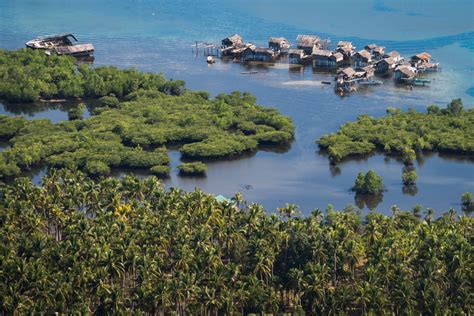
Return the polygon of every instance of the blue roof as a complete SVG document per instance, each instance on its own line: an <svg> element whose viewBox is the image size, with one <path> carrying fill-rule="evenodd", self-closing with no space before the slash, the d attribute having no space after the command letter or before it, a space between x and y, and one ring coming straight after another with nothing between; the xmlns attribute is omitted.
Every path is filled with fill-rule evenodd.
<svg viewBox="0 0 474 316"><path fill-rule="evenodd" d="M229 199L222 195L218 195L215 197L216 201L221 203L222 202L232 203L232 200Z"/></svg>

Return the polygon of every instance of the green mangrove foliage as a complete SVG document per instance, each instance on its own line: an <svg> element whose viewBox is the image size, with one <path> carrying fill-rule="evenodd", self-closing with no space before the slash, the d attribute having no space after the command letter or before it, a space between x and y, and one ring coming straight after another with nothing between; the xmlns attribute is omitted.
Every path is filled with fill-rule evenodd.
<svg viewBox="0 0 474 316"><path fill-rule="evenodd" d="M123 179L109 178L94 181L80 174L60 171L45 177L40 188L25 178L18 178L12 184L0 187L0 313L7 315L38 314L229 315L257 313L295 313L304 310L307 315L369 315L374 314L403 315L459 315L471 313L474 307L472 295L473 255L472 235L474 218L458 215L452 210L435 220L430 208L423 219L419 218L421 206L414 213L397 210L392 217L370 212L365 218L349 207L338 213L329 207L325 214L317 210L302 219L292 204L280 210L281 215L268 215L260 205L245 203L238 194L234 199L235 203L219 202L212 196L199 191L189 192L173 189L166 191L154 176L142 180L128 176Z"/></svg>
<svg viewBox="0 0 474 316"><path fill-rule="evenodd" d="M179 169L181 175L205 175L207 171L207 165L201 162L192 162L188 163L183 163L177 166L178 170Z"/></svg>
<svg viewBox="0 0 474 316"><path fill-rule="evenodd" d="M171 170L171 169L169 166L165 165L156 165L152 167L151 166L150 171L151 173L158 176L165 176L169 174Z"/></svg>
<svg viewBox="0 0 474 316"><path fill-rule="evenodd" d="M466 192L462 195L461 199L462 211L468 215L474 212L474 201L472 193L468 192Z"/></svg>
<svg viewBox="0 0 474 316"><path fill-rule="evenodd" d="M474 109L464 110L460 99L455 99L444 110L434 105L430 106L427 113L422 113L411 110L404 112L391 108L387 109L388 115L378 119L365 115L358 117L357 121L343 124L337 133L325 135L317 141L321 149L327 150L330 160L335 162L352 155L363 155L372 153L376 149L382 150L386 153L395 153L403 155L405 163L410 164L416 158L415 151L428 151L451 152L462 154L474 154Z"/></svg>
<svg viewBox="0 0 474 316"><path fill-rule="evenodd" d="M407 170L402 172L402 181L404 185L411 186L416 185L416 181L418 177L417 174L415 170Z"/></svg>
<svg viewBox="0 0 474 316"><path fill-rule="evenodd" d="M20 117L12 117L0 116L0 138L8 141L12 147L0 152L0 177L16 175L32 166L45 165L52 167L78 168L95 175L108 173L111 168L120 167L143 168L155 168L151 172L162 175L168 168L164 167L169 161L164 145L171 144L178 144L183 155L194 158L218 158L241 155L245 152L256 150L259 144L268 144L277 145L288 144L293 138L293 124L289 118L281 115L276 109L264 107L255 104L255 98L247 93L234 92L230 95L221 94L211 101L201 92L188 92L181 96L170 96L158 91L151 96L138 94L129 96L129 101L123 102L117 107L110 101L114 97L105 97L107 105L101 106L98 114L87 119L68 121L53 124L47 120L27 120ZM253 127L254 131L249 131L249 126ZM272 134L279 135L271 138Z"/></svg>
<svg viewBox="0 0 474 316"><path fill-rule="evenodd" d="M179 80L175 81L168 81L160 74L156 74L140 72L134 69L122 70L115 67L103 67L93 68L88 65L80 65L76 67L74 58L69 56L47 55L42 51L38 50L21 49L17 51L0 50L0 99L4 99L10 102L32 102L41 98L45 99L58 98L99 98L113 94L116 98L122 98L132 93L140 90L153 91L159 91L173 95L182 95L185 91L184 82Z"/></svg>
<svg viewBox="0 0 474 316"><path fill-rule="evenodd" d="M352 189L354 191L358 194L380 194L384 191L384 187L383 180L374 170L369 170L366 174L359 172L354 185Z"/></svg>
<svg viewBox="0 0 474 316"><path fill-rule="evenodd" d="M72 108L68 110L68 119L71 120L78 120L82 119L84 114L85 105L84 103L80 103L77 107Z"/></svg>

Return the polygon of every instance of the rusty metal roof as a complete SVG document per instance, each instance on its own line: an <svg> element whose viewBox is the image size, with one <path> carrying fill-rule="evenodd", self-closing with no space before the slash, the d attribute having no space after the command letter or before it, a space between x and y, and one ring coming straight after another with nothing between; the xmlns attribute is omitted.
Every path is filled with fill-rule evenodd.
<svg viewBox="0 0 474 316"><path fill-rule="evenodd" d="M415 57L422 60L428 61L431 57L431 55L425 52L418 54L412 57Z"/></svg>

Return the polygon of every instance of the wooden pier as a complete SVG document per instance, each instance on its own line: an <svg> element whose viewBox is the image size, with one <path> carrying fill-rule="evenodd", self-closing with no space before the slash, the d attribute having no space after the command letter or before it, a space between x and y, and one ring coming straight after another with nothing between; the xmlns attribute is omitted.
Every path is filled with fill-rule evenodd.
<svg viewBox="0 0 474 316"><path fill-rule="evenodd" d="M200 42L196 41L192 48L192 52L198 57L200 53L201 54L206 57L209 56L217 57L221 57L222 46L221 48L221 46L206 42Z"/></svg>

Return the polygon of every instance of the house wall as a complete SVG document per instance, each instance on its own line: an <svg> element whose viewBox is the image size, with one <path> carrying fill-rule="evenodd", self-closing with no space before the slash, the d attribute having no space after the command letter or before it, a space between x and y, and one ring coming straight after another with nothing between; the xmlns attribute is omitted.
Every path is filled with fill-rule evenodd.
<svg viewBox="0 0 474 316"><path fill-rule="evenodd" d="M222 45L226 47L229 47L233 45L233 42L227 39L223 39L225 40L222 40Z"/></svg>
<svg viewBox="0 0 474 316"><path fill-rule="evenodd" d="M250 61L254 60L254 52L252 50L249 49L245 50L242 54L241 59L244 61Z"/></svg>
<svg viewBox="0 0 474 316"><path fill-rule="evenodd" d="M313 46L309 47L303 46L297 46L298 49L302 49L305 53L307 55L308 55L312 54L313 50Z"/></svg>
<svg viewBox="0 0 474 316"><path fill-rule="evenodd" d="M403 73L399 71L395 71L394 74L394 79L399 81L404 78L404 74Z"/></svg>
<svg viewBox="0 0 474 316"><path fill-rule="evenodd" d="M361 68L365 67L369 65L369 61L368 63L365 59L355 58L354 59L354 64L356 68Z"/></svg>
<svg viewBox="0 0 474 316"><path fill-rule="evenodd" d="M302 57L298 54L290 54L288 57L289 63L292 64L300 64L302 63L301 58Z"/></svg>
<svg viewBox="0 0 474 316"><path fill-rule="evenodd" d="M267 62L272 60L273 58L272 59L271 55L264 53L254 53L254 55L253 57L255 61L260 61Z"/></svg>
<svg viewBox="0 0 474 316"><path fill-rule="evenodd" d="M326 57L322 57L322 56L320 57L315 57L313 60L313 67L326 67L335 68L337 65L336 61L332 59Z"/></svg>
<svg viewBox="0 0 474 316"><path fill-rule="evenodd" d="M383 56L383 54L380 54L376 52L373 54L373 59L375 60L379 60L383 59L384 54Z"/></svg>
<svg viewBox="0 0 474 316"><path fill-rule="evenodd" d="M278 52L282 49L281 48L279 43L269 43L269 48L270 48L276 52Z"/></svg>

